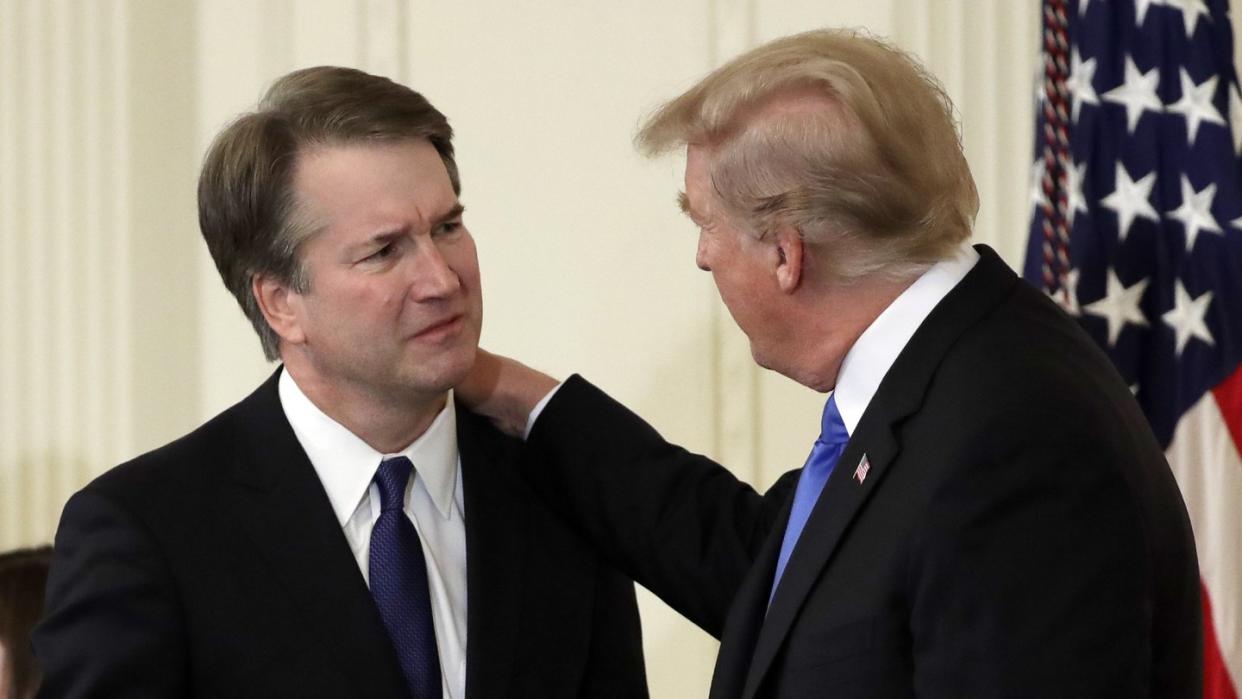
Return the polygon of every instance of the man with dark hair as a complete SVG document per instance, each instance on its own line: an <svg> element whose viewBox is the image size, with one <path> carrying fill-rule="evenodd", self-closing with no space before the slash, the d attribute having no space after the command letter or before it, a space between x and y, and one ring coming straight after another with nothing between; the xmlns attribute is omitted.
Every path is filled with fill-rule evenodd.
<svg viewBox="0 0 1242 699"><path fill-rule="evenodd" d="M475 245L465 225L449 124L421 95L393 82L352 69L321 67L294 72L275 82L255 112L240 116L217 137L206 157L199 185L200 227L222 279L258 332L266 355L283 365L251 395L190 434L105 474L70 499L61 519L44 620L33 637L49 696L187 695L337 697L646 696L634 585L607 567L533 495L514 472L524 457L523 445L455 406L450 388L464 377L475 357L483 312Z"/></svg>
<svg viewBox="0 0 1242 699"><path fill-rule="evenodd" d="M482 355L471 383L457 392L519 435L537 412L527 443L540 459L526 472L529 481L623 570L722 641L710 695L715 697L1200 697L1202 640L1195 549L1187 514L1164 456L1130 391L1090 338L1048 299L1022 282L986 246L966 247L979 202L946 96L914 60L880 40L846 31L815 31L766 43L721 67L657 112L638 136L645 151L687 148L683 209L700 230L697 265L711 273L725 306L748 337L754 361L820 392L830 392L807 462L760 495L717 464L667 443L647 424L579 377L557 383L520 365Z"/></svg>

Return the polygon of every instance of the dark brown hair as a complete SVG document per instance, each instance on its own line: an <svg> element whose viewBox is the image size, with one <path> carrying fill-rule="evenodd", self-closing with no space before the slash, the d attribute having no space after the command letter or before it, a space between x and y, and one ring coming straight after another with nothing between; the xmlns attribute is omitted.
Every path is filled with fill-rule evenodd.
<svg viewBox="0 0 1242 699"><path fill-rule="evenodd" d="M9 696L22 698L34 696L41 676L30 646L30 632L42 614L45 590L52 551L50 545L37 548L17 550L0 554L0 644L4 650L3 677L0 677L0 688L8 688Z"/></svg>
<svg viewBox="0 0 1242 699"><path fill-rule="evenodd" d="M349 68L322 66L295 71L275 81L254 111L239 116L216 137L205 157L198 185L199 226L219 273L259 335L267 359L278 359L278 337L266 322L252 293L252 281L256 275L270 275L300 292L308 291L310 282L298 259L299 247L315 232L313 223L301 219L292 182L299 155L311 148L359 143L426 139L436 148L448 172L454 191L460 195L460 183L451 143L452 131L445 117L420 94L388 79Z"/></svg>

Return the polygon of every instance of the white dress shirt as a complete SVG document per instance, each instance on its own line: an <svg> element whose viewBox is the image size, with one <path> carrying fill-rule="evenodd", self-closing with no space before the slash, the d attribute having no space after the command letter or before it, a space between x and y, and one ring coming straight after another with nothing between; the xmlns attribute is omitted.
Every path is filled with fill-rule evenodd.
<svg viewBox="0 0 1242 699"><path fill-rule="evenodd" d="M379 489L371 480L382 460L395 456L407 456L414 466L416 477L411 478L405 494L404 511L419 535L426 561L434 627L441 667L443 693L445 698L462 699L465 695L467 626L466 546L463 495L453 398L450 391L444 408L420 437L399 452L383 455L320 410L307 398L286 370L279 377L279 396L286 416L323 485L363 577L369 586L369 546L372 528L380 513Z"/></svg>
<svg viewBox="0 0 1242 699"><path fill-rule="evenodd" d="M966 275L978 261L979 254L969 245L963 245L952 258L938 262L927 270L882 312L859 337L843 359L835 387L836 404L848 432L852 434L883 379L912 336L935 307Z"/></svg>

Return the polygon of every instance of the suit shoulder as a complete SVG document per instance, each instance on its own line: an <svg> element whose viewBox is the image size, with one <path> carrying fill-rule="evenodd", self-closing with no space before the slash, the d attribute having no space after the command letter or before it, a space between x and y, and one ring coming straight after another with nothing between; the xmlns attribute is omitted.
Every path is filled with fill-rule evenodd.
<svg viewBox="0 0 1242 699"><path fill-rule="evenodd" d="M157 494L161 498L168 498L178 491L169 485L196 483L211 479L229 459L234 439L237 405L209 420L192 431L164 445L142 454L105 471L82 489L106 496L123 503L138 504L148 501Z"/></svg>
<svg viewBox="0 0 1242 699"><path fill-rule="evenodd" d="M944 357L937 377L981 399L1008 397L1021 400L1033 407L1055 403L1072 414L1074 405L1091 407L1092 402L1081 400L1086 395L1102 396L1112 403L1129 397L1125 385L1112 363L1091 337L1072 319L1042 294L1025 283L1016 286L1010 296L985 317L965 331Z"/></svg>
<svg viewBox="0 0 1242 699"><path fill-rule="evenodd" d="M1103 475L1128 479L1127 473L1167 470L1160 448L1129 388L1095 341L1055 304L1027 284L1018 284L985 315L963 330L939 357L908 356L906 362L935 362L915 420L910 421L906 431L935 446L938 452L954 456L945 460L945 466L1011 460L1016 454L1041 455L1048 466L1037 472L1046 476L1064 469L1084 468Z"/></svg>

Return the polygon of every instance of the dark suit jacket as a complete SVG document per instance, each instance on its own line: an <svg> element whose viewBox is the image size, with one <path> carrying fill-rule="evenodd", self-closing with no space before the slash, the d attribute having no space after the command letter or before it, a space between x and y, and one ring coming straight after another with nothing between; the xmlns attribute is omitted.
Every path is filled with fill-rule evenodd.
<svg viewBox="0 0 1242 699"><path fill-rule="evenodd" d="M790 472L763 497L711 461L666 443L648 425L578 377L565 382L537 422L528 444L547 466L529 471L533 484L621 568L721 641L711 697L1104 697L1197 697L1201 690L1201 633L1197 565L1189 521L1175 481L1143 415L1104 354L1064 313L1014 275L992 251L981 247L979 263L925 320L893 365L861 418L801 536L769 608L769 591L798 471ZM861 480L854 475L865 455L871 468Z"/></svg>
<svg viewBox="0 0 1242 699"><path fill-rule="evenodd" d="M32 637L44 674L43 697L195 696L260 697L398 697L406 691L392 646L322 485L282 412L275 375L250 396L187 436L104 474L68 501L58 530L44 618ZM478 416L458 410L458 434L465 501L468 575L467 696L472 697L647 696L633 583L606 567L516 476L523 446L499 434Z"/></svg>

